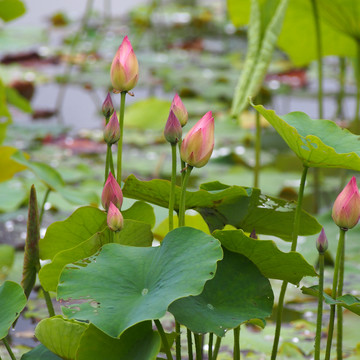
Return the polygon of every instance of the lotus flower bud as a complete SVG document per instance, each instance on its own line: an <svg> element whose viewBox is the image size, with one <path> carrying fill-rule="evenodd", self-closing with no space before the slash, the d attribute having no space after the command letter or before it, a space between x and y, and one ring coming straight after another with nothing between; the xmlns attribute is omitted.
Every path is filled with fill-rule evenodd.
<svg viewBox="0 0 360 360"><path fill-rule="evenodd" d="M181 99L177 93L176 93L172 101L170 111L171 109L180 122L180 123L183 128L186 124L188 120L188 113Z"/></svg>
<svg viewBox="0 0 360 360"><path fill-rule="evenodd" d="M119 140L120 136L120 129L119 122L117 117L116 112L114 112L110 120L104 129L104 139L106 143L110 145L115 143Z"/></svg>
<svg viewBox="0 0 360 360"><path fill-rule="evenodd" d="M354 227L358 222L360 217L360 197L355 177L353 177L343 190L338 196L333 206L332 213L332 217L336 225L343 229L350 229Z"/></svg>
<svg viewBox="0 0 360 360"><path fill-rule="evenodd" d="M176 144L181 139L182 135L182 128L180 122L171 109L169 115L164 131L164 135L167 141L172 144Z"/></svg>
<svg viewBox="0 0 360 360"><path fill-rule="evenodd" d="M101 199L102 205L107 212L108 210L111 202L118 208L120 209L122 205L123 199L123 195L121 189L119 185L114 177L110 171L103 189Z"/></svg>
<svg viewBox="0 0 360 360"><path fill-rule="evenodd" d="M316 242L316 246L319 253L321 254L325 253L328 248L328 241L323 227L318 238Z"/></svg>
<svg viewBox="0 0 360 360"><path fill-rule="evenodd" d="M114 89L120 92L132 90L136 86L138 79L138 62L133 50L132 46L127 36L126 36L118 49L112 62L110 73L111 81Z"/></svg>
<svg viewBox="0 0 360 360"><path fill-rule="evenodd" d="M113 231L118 231L122 229L123 227L124 220L122 215L119 209L111 202L110 203L107 215L107 223L109 228Z"/></svg>
<svg viewBox="0 0 360 360"><path fill-rule="evenodd" d="M111 97L109 91L103 103L102 108L102 112L107 121L114 112L114 108Z"/></svg>
<svg viewBox="0 0 360 360"><path fill-rule="evenodd" d="M211 111L209 111L199 120L187 134L182 143L181 148L181 159L188 164L194 167L198 168L203 167L207 163L211 156L213 150L214 144L214 119L212 115Z"/></svg>

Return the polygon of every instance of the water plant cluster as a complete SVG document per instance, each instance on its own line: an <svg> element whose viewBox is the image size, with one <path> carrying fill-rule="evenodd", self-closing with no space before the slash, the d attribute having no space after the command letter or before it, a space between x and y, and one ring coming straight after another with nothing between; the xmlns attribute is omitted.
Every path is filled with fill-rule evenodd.
<svg viewBox="0 0 360 360"><path fill-rule="evenodd" d="M231 111L235 117L249 104L257 114L256 159L253 178L258 179L261 141L260 115L269 122L301 162L302 170L296 202L265 195L258 186L248 187L216 181L202 183L194 192L188 189L190 178L204 169L211 160L217 135L216 115L210 104L199 120L190 129L185 101L175 92L163 126L163 136L169 144L168 150L171 155L171 179L142 180L133 175L123 177L123 165L127 160L123 142L126 132L124 128L126 99L135 91L142 70L128 36L124 37L112 61L110 73L112 92L105 94L101 110L104 118L103 136L106 146L101 204L102 208L90 205L77 208L67 219L50 224L42 238L40 232L46 201L52 190L71 198L59 173L49 165L34 161L20 150L10 149L9 163L13 165L12 175L26 168L31 169L48 187L40 206L34 184L30 189L25 249L21 284L7 280L0 285L0 337L12 360L16 359L7 335L26 306L38 280L49 315L37 324L34 334L41 344L21 356L24 360L47 359L89 360L94 359L140 359L145 360L220 359L219 352L223 336L232 336L232 359L241 360L240 336L242 327L265 328L272 313L277 314L271 359L279 358L284 304L289 284L298 285L304 277L313 277L316 285L298 289L303 297L311 296L317 299L317 320L310 357L318 360L343 359L343 309L360 316L360 299L352 294L344 294L346 236L357 224L360 218L360 195L354 175L338 195L332 207L332 218L339 230L338 242L330 294L324 291L324 267L329 241L325 229L313 215L302 208L309 168L337 168L360 171L360 153L359 136L355 134L359 121L357 115L353 123L354 132L339 127L334 121L310 118L305 112L294 112L281 116L260 104L261 96L255 97L259 91L284 20L289 1L281 0L266 24L262 28L259 1L251 0L248 57L235 90ZM317 235L317 243L309 244L318 255L317 270L297 251L299 236ZM152 230L155 223L154 205L168 210L164 233L155 240ZM273 280L281 280L281 287L276 308L274 304ZM274 241L273 236L291 244L289 252L282 252ZM330 305L330 317L323 318L323 304ZM133 199L132 205L124 209L124 198ZM315 25L318 25L317 4L314 0ZM120 109L114 109L115 97L120 97ZM314 182L315 191L319 173L317 169ZM55 302L61 304L61 310L53 306Z"/></svg>

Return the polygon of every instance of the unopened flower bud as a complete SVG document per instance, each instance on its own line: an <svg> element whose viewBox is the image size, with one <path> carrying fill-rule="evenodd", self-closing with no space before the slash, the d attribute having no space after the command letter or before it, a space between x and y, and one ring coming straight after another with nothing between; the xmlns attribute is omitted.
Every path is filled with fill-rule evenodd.
<svg viewBox="0 0 360 360"><path fill-rule="evenodd" d="M214 144L214 119L212 116L211 110L199 120L187 134L183 140L181 147L181 159L186 163L194 167L200 168L204 166L209 160L211 156L213 150Z"/></svg>
<svg viewBox="0 0 360 360"><path fill-rule="evenodd" d="M112 62L110 73L111 80L114 90L121 92L128 91L132 89L136 86L138 79L138 74L139 70L138 66L138 62L133 50L132 46L127 36L126 36L118 49Z"/></svg>
<svg viewBox="0 0 360 360"><path fill-rule="evenodd" d="M102 108L102 112L107 121L114 112L114 108L111 97L109 91L103 103Z"/></svg>
<svg viewBox="0 0 360 360"><path fill-rule="evenodd" d="M102 205L107 212L108 210L111 202L118 208L120 209L122 205L123 201L123 195L121 189L119 185L114 177L110 171L103 189L101 199Z"/></svg>
<svg viewBox="0 0 360 360"><path fill-rule="evenodd" d="M353 177L343 190L338 196L334 203L332 211L332 217L336 225L343 229L350 229L354 227L358 222L360 217L360 197L355 177Z"/></svg>
<svg viewBox="0 0 360 360"><path fill-rule="evenodd" d="M328 241L326 235L324 231L324 228L322 228L322 229L318 238L317 237L316 245L318 252L321 254L325 253L328 248Z"/></svg>
<svg viewBox="0 0 360 360"><path fill-rule="evenodd" d="M124 220L122 215L119 209L111 202L110 203L107 215L107 223L109 228L113 231L118 231L122 229L123 227Z"/></svg>
<svg viewBox="0 0 360 360"><path fill-rule="evenodd" d="M117 117L116 112L114 112L107 125L105 126L104 131L104 139L106 143L110 145L114 144L119 140L120 136L120 129L119 122Z"/></svg>
<svg viewBox="0 0 360 360"><path fill-rule="evenodd" d="M171 109L170 112L164 131L164 135L167 141L172 144L176 144L181 139L182 135L182 128L180 122Z"/></svg>
<svg viewBox="0 0 360 360"><path fill-rule="evenodd" d="M176 93L172 101L171 107L170 111L171 109L175 115L178 119L182 127L184 127L186 124L188 120L188 113L181 99L177 93Z"/></svg>

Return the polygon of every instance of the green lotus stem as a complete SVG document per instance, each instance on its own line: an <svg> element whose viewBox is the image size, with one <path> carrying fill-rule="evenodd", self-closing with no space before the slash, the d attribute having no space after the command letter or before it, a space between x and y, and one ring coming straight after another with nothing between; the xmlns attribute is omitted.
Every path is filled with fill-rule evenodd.
<svg viewBox="0 0 360 360"><path fill-rule="evenodd" d="M6 338L5 336L2 340L9 354L11 359L14 360L16 360L16 358L11 349L11 348L8 343L6 339Z"/></svg>
<svg viewBox="0 0 360 360"><path fill-rule="evenodd" d="M300 220L304 191L308 167L304 165L300 184L297 204L294 217L294 225L293 229L292 238L291 251L296 251L298 234L299 232ZM272 351L271 360L276 360L281 329L283 308L286 290L287 288L288 282L284 281L282 284L278 302L275 333Z"/></svg>
<svg viewBox="0 0 360 360"><path fill-rule="evenodd" d="M213 342L213 333L209 333L209 337L208 350L208 360L212 360L212 356L213 350L212 352Z"/></svg>
<svg viewBox="0 0 360 360"><path fill-rule="evenodd" d="M49 315L49 317L51 317L55 316L55 313L51 298L48 292L42 287L41 288L43 292L44 297L48 311Z"/></svg>
<svg viewBox="0 0 360 360"><path fill-rule="evenodd" d="M193 356L192 339L192 333L188 328L187 331L187 336L188 352L188 360L193 360Z"/></svg>
<svg viewBox="0 0 360 360"><path fill-rule="evenodd" d="M341 263L342 251L344 247L345 235L346 230L340 228L340 233L336 256L334 273L333 280L332 293L331 295L334 300L337 296L337 287L339 275L340 263ZM332 340L334 327L335 311L335 305L331 305L330 310L330 316L328 328L328 333L327 344L326 349L325 360L330 360Z"/></svg>
<svg viewBox="0 0 360 360"><path fill-rule="evenodd" d="M51 188L48 187L44 196L44 198L41 206L39 218L39 227L41 224L45 208L45 205L48 199L48 197L51 191Z"/></svg>
<svg viewBox="0 0 360 360"><path fill-rule="evenodd" d="M338 360L342 360L343 356L342 352L343 334L343 310L342 306L338 305L337 306L337 358ZM345 241L344 241L342 250L342 254L340 262L339 275L339 279L337 293L337 298L341 296L342 296L343 291L344 273L345 251Z"/></svg>
<svg viewBox="0 0 360 360"><path fill-rule="evenodd" d="M360 107L360 42L359 40L356 42L357 46L357 55L356 62L357 60L355 72L356 74L356 84L357 88L356 97L356 105L354 122L356 133L360 130L360 113L359 115Z"/></svg>
<svg viewBox="0 0 360 360"><path fill-rule="evenodd" d="M124 116L125 107L125 103L126 93L124 90L122 93L121 91L120 111L119 121L120 131L120 137L118 142L118 146L117 167L117 181L121 187L122 166L122 157L123 137Z"/></svg>
<svg viewBox="0 0 360 360"><path fill-rule="evenodd" d="M109 154L109 145L107 144L106 158L105 163L105 173L104 175L105 179L104 181L105 183L109 174L110 162L109 157L110 159Z"/></svg>
<svg viewBox="0 0 360 360"><path fill-rule="evenodd" d="M176 336L175 340L176 356L176 360L181 360L181 334L180 323L175 320L175 328Z"/></svg>
<svg viewBox="0 0 360 360"><path fill-rule="evenodd" d="M164 331L163 327L161 323L157 318L156 320L154 320L156 326L159 332L164 348L167 359L168 360L173 360L173 359L169 345Z"/></svg>
<svg viewBox="0 0 360 360"><path fill-rule="evenodd" d="M196 360L201 360L203 359L202 352L202 341L201 336L200 334L196 334L194 333L195 342L196 354Z"/></svg>
<svg viewBox="0 0 360 360"><path fill-rule="evenodd" d="M323 119L323 77L322 54L322 49L321 32L319 16L319 12L317 4L317 0L311 0L312 7L314 20L315 29L316 45L317 58L318 78L318 107L319 119Z"/></svg>
<svg viewBox="0 0 360 360"><path fill-rule="evenodd" d="M222 338L218 336L217 337L214 350L213 355L213 360L216 360L217 358L221 343Z"/></svg>
<svg viewBox="0 0 360 360"><path fill-rule="evenodd" d="M186 164L185 163L181 158L181 149L182 139L181 139L178 144L179 148L179 154L180 158L181 170L185 169ZM185 171L182 171L181 174L181 184L183 183L185 175Z"/></svg>
<svg viewBox="0 0 360 360"><path fill-rule="evenodd" d="M234 345L233 356L233 360L240 360L240 325L233 329L234 337Z"/></svg>
<svg viewBox="0 0 360 360"><path fill-rule="evenodd" d="M256 128L255 149L255 156L254 177L254 187L258 188L259 184L260 162L261 150L261 132L260 113L256 111Z"/></svg>
<svg viewBox="0 0 360 360"><path fill-rule="evenodd" d="M172 158L172 167L171 182L171 186L169 202L169 231L173 230L174 226L173 214L174 208L175 197L176 177L176 169L177 165L176 152L176 144L171 144Z"/></svg>
<svg viewBox="0 0 360 360"><path fill-rule="evenodd" d="M179 227L184 226L185 226L185 211L186 189L190 174L193 168L191 165L187 165L186 172L184 179L181 186L181 192L179 208Z"/></svg>
<svg viewBox="0 0 360 360"><path fill-rule="evenodd" d="M114 163L113 162L112 146L113 145L109 145L109 153L110 157L109 155L110 160L109 162L110 166L110 170L115 177Z"/></svg>
<svg viewBox="0 0 360 360"><path fill-rule="evenodd" d="M317 320L316 332L315 341L315 351L314 360L320 360L321 334L322 325L323 305L323 294L324 272L324 253L319 253L319 295L318 299Z"/></svg>
<svg viewBox="0 0 360 360"><path fill-rule="evenodd" d="M339 57L339 66L340 70L339 75L339 89L337 97L337 108L335 116L335 118L339 119L339 118L343 117L343 100L345 96L345 88L346 68L346 58L344 57Z"/></svg>

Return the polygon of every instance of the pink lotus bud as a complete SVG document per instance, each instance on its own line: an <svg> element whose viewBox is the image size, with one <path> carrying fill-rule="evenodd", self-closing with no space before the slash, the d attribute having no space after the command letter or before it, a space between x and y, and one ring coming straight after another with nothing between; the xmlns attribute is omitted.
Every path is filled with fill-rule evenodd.
<svg viewBox="0 0 360 360"><path fill-rule="evenodd" d="M118 49L112 62L110 73L111 81L114 89L120 92L132 90L136 86L138 79L138 62L133 50L132 46L126 35Z"/></svg>
<svg viewBox="0 0 360 360"><path fill-rule="evenodd" d="M111 202L110 203L107 215L107 223L109 228L113 231L118 231L122 229L123 227L124 220L122 215L119 209Z"/></svg>
<svg viewBox="0 0 360 360"><path fill-rule="evenodd" d="M207 163L211 156L213 150L214 144L214 119L212 115L211 111L209 111L197 122L187 134L182 143L181 148L181 159L188 164L194 167L203 167Z"/></svg>
<svg viewBox="0 0 360 360"><path fill-rule="evenodd" d="M107 121L114 112L114 108L111 97L109 91L103 103L102 108L102 112Z"/></svg>
<svg viewBox="0 0 360 360"><path fill-rule="evenodd" d="M188 113L181 99L177 93L176 93L172 101L171 107L170 110L172 110L180 122L180 123L183 128L186 124L188 120Z"/></svg>
<svg viewBox="0 0 360 360"><path fill-rule="evenodd" d="M182 135L182 128L180 122L171 109L169 115L164 131L164 135L167 141L172 144L176 144L181 139Z"/></svg>
<svg viewBox="0 0 360 360"><path fill-rule="evenodd" d="M321 232L316 242L316 246L319 253L321 254L325 253L328 248L328 241L326 235L324 231L324 228L322 228Z"/></svg>
<svg viewBox="0 0 360 360"><path fill-rule="evenodd" d="M121 209L122 204L123 200L123 195L121 189L119 185L114 177L110 171L103 189L101 199L102 205L107 212L111 201L117 208Z"/></svg>
<svg viewBox="0 0 360 360"><path fill-rule="evenodd" d="M110 120L104 129L104 139L106 143L110 145L115 143L119 140L120 136L120 129L119 122L117 117L116 112L114 112Z"/></svg>
<svg viewBox="0 0 360 360"><path fill-rule="evenodd" d="M336 225L343 229L350 229L354 227L358 222L360 217L360 197L355 177L353 177L343 190L338 196L334 203L332 213L332 217Z"/></svg>

